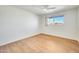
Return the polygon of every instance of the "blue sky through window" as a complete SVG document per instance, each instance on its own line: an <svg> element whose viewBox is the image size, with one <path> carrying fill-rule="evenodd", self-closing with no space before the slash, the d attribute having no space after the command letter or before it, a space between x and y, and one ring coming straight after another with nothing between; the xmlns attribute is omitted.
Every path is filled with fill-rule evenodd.
<svg viewBox="0 0 79 59"><path fill-rule="evenodd" d="M64 23L64 16L56 16L54 17L49 17L48 21L49 25L51 23Z"/></svg>
<svg viewBox="0 0 79 59"><path fill-rule="evenodd" d="M54 20L52 21L55 23L64 23L64 16L56 16L58 17L53 17Z"/></svg>

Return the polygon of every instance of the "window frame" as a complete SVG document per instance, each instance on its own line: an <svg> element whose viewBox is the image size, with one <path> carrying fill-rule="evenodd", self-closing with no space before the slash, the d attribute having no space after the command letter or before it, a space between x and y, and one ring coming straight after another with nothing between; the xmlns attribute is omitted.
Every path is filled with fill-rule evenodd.
<svg viewBox="0 0 79 59"><path fill-rule="evenodd" d="M61 23L54 23L54 19L52 24L48 24L48 19L51 18L59 17L63 16L64 17L64 15L56 15L58 16L53 16L47 17L46 21L46 25L50 26L51 25L63 25L64 23L65 22ZM66 19L62 20L64 21Z"/></svg>

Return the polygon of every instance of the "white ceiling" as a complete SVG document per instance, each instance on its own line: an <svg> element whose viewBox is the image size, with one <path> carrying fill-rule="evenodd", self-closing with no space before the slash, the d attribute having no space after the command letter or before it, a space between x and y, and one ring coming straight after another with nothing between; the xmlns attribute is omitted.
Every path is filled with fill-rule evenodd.
<svg viewBox="0 0 79 59"><path fill-rule="evenodd" d="M65 10L71 9L79 6L77 5L18 5L15 7L19 8L30 11L31 12L35 13L39 15L45 14L54 13Z"/></svg>

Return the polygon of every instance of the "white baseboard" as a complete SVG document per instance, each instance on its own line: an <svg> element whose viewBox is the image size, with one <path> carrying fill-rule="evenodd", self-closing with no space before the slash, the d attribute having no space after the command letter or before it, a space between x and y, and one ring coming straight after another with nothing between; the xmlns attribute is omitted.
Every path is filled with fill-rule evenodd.
<svg viewBox="0 0 79 59"><path fill-rule="evenodd" d="M28 38L39 34L41 33L34 33L36 34L28 35L27 37L27 35L23 37L18 38L14 40L2 43L0 45L1 46L14 42L18 41L19 40L23 40L21 39Z"/></svg>
<svg viewBox="0 0 79 59"><path fill-rule="evenodd" d="M77 38L73 38L64 36L52 34L48 33L43 33L45 34L52 35L50 36L55 36L68 39L75 40L79 42L79 39Z"/></svg>
<svg viewBox="0 0 79 59"><path fill-rule="evenodd" d="M36 33L31 35L18 38L15 40L7 42L0 44L0 46L8 44L19 40L23 40L22 39L34 36L39 34L41 33ZM48 33L43 33L46 34L59 37L64 38L75 40L77 40L79 43L79 40L78 39L70 38L62 36L50 34Z"/></svg>

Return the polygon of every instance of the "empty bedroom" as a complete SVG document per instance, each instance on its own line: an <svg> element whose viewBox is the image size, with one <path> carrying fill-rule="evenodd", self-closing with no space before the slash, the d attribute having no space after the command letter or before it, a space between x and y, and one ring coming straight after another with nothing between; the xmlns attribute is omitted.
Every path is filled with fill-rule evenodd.
<svg viewBox="0 0 79 59"><path fill-rule="evenodd" d="M0 53L79 53L79 5L0 5Z"/></svg>

